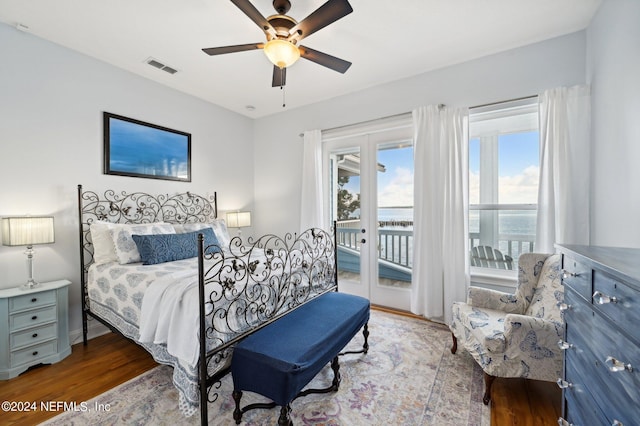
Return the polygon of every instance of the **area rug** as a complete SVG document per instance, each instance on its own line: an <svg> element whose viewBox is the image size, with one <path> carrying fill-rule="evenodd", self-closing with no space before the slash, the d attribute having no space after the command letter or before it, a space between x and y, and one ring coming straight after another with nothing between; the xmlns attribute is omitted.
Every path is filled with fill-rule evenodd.
<svg viewBox="0 0 640 426"><path fill-rule="evenodd" d="M468 354L462 350L454 355L450 353L451 337L447 327L426 321L374 310L369 324L369 354L347 355L340 358L342 381L339 389L336 393L308 395L293 402L291 416L295 425L349 426L394 425L490 425L490 408L482 404L483 382L482 371ZM159 366L87 402L87 411L63 413L43 424L51 425L199 425L199 414L187 419L177 409L177 393L172 384L170 367ZM209 404L209 425L233 425L232 379L228 376L222 380L219 400ZM253 410L243 414L242 425L277 425L279 407L271 410ZM328 366L311 382L310 386L323 387L331 383L332 373ZM243 403L265 401L260 396L244 392ZM348 345L347 350L361 348L363 339L361 333Z"/></svg>

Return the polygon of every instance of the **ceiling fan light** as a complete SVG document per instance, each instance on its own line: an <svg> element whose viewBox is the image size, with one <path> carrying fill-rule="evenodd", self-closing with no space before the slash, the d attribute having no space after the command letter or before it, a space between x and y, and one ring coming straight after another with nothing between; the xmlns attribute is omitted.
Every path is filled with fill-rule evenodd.
<svg viewBox="0 0 640 426"><path fill-rule="evenodd" d="M280 68L285 68L294 64L300 57L299 49L293 44L285 40L279 39L273 39L266 43L263 49L267 57L272 63Z"/></svg>

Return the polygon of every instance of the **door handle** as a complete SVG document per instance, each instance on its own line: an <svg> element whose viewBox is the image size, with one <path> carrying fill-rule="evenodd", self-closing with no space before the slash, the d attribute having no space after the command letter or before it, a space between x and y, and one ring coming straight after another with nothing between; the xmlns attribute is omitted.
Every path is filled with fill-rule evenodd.
<svg viewBox="0 0 640 426"><path fill-rule="evenodd" d="M365 242L366 244L366 239L363 238L363 240L362 238L360 242L364 244Z"/></svg>

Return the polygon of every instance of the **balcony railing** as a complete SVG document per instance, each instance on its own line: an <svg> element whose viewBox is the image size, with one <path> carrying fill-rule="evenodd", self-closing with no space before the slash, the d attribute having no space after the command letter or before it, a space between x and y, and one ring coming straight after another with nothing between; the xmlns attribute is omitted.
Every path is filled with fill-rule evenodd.
<svg viewBox="0 0 640 426"><path fill-rule="evenodd" d="M377 239L378 259L412 269L413 257L413 222L403 221L402 226L407 226L411 229L379 229ZM499 249L504 254L511 256L517 264L517 260L521 253L534 252L534 245L535 235L500 234L495 248ZM359 252L362 238L368 239L369 235L361 233L360 221L356 219L337 222L337 245ZM469 233L470 248L480 245L480 233Z"/></svg>

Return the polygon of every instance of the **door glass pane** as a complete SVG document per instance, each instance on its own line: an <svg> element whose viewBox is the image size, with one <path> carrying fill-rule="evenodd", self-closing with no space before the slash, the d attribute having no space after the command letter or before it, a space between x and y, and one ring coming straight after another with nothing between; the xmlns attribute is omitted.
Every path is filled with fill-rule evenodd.
<svg viewBox="0 0 640 426"><path fill-rule="evenodd" d="M410 288L413 252L413 147L411 142L378 144L377 157L377 226L378 282L380 286L403 288Z"/></svg>
<svg viewBox="0 0 640 426"><path fill-rule="evenodd" d="M331 164L331 182L332 220L337 221L338 259L338 265L339 281L346 281L360 283L361 263L361 242L362 236L360 218L361 187L360 176L360 149L352 148L347 151L332 152L330 156Z"/></svg>

